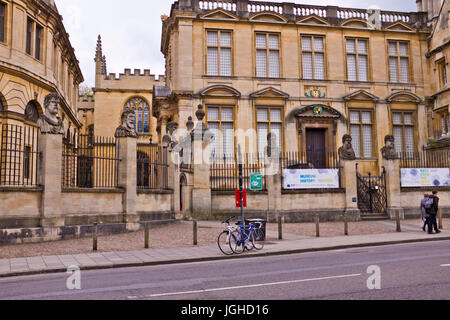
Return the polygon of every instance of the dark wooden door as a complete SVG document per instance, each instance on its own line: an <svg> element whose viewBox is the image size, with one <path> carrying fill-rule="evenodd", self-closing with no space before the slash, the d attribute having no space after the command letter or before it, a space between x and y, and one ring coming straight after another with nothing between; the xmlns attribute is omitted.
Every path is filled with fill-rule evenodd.
<svg viewBox="0 0 450 320"><path fill-rule="evenodd" d="M312 164L316 168L325 168L326 164L325 149L325 129L306 129L306 143L307 161Z"/></svg>

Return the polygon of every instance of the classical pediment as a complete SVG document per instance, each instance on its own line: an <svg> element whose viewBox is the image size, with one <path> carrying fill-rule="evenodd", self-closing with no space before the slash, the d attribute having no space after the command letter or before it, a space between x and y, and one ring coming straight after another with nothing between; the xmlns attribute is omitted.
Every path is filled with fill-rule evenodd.
<svg viewBox="0 0 450 320"><path fill-rule="evenodd" d="M330 25L328 21L314 14L300 19L295 23L299 24L303 24L319 26L328 26Z"/></svg>
<svg viewBox="0 0 450 320"><path fill-rule="evenodd" d="M251 21L256 21L278 23L283 23L287 22L287 19L281 15L278 14L273 12L260 12L253 15L248 19Z"/></svg>
<svg viewBox="0 0 450 320"><path fill-rule="evenodd" d="M394 102L410 102L418 104L423 100L418 96L411 92L407 91L396 91L386 98L386 99L389 103Z"/></svg>
<svg viewBox="0 0 450 320"><path fill-rule="evenodd" d="M200 96L219 97L240 97L241 93L237 90L229 86L223 85L214 85L200 91L199 94Z"/></svg>
<svg viewBox="0 0 450 320"><path fill-rule="evenodd" d="M223 9L219 8L214 10L200 16L201 19L223 20L231 20L235 21L239 20L239 17Z"/></svg>
<svg viewBox="0 0 450 320"><path fill-rule="evenodd" d="M389 25L384 28L385 30L394 31L409 32L413 32L416 30L412 28L407 24L401 21L398 21Z"/></svg>
<svg viewBox="0 0 450 320"><path fill-rule="evenodd" d="M342 117L342 114L338 111L328 106L319 104L315 104L313 105L307 106L298 110L295 114L295 117L300 118L325 118L338 119Z"/></svg>
<svg viewBox="0 0 450 320"><path fill-rule="evenodd" d="M272 87L268 87L255 92L251 94L250 95L251 98L279 98L288 99L289 97L290 96L286 93L282 92L282 91Z"/></svg>
<svg viewBox="0 0 450 320"><path fill-rule="evenodd" d="M373 29L373 26L365 20L360 18L351 18L342 22L341 25L342 27L364 29Z"/></svg>
<svg viewBox="0 0 450 320"><path fill-rule="evenodd" d="M378 97L364 90L359 90L343 97L344 100L347 101L353 100L364 101L378 101L379 99Z"/></svg>

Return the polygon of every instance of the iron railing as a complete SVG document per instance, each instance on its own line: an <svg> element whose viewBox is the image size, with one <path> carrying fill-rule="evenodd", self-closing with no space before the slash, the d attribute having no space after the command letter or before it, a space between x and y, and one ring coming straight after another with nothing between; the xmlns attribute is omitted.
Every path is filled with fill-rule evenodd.
<svg viewBox="0 0 450 320"><path fill-rule="evenodd" d="M118 153L118 142L115 138L103 137L98 137L87 135L80 135L73 139L63 138L63 145L62 188L93 188L110 189L118 187L118 171L120 159Z"/></svg>
<svg viewBox="0 0 450 320"><path fill-rule="evenodd" d="M23 186L38 186L38 174L39 154L38 149L39 131L37 127L16 125L12 124L0 124L1 129L0 156L0 186L18 187Z"/></svg>
<svg viewBox="0 0 450 320"><path fill-rule="evenodd" d="M138 143L137 148L137 188L143 190L165 190L169 189L168 172L169 168L168 161L168 151L166 147L160 147L156 144L148 143Z"/></svg>
<svg viewBox="0 0 450 320"><path fill-rule="evenodd" d="M383 214L387 214L387 201L386 176L386 172L383 168L383 173L379 176L374 176L369 173L368 176L363 176L357 171L357 193L358 209L360 209L361 213L373 214L374 213Z"/></svg>
<svg viewBox="0 0 450 320"><path fill-rule="evenodd" d="M234 191L239 189L239 165L237 157L233 155L234 156L219 156L211 158L210 171L210 179L212 191ZM266 185L266 180L264 167L264 158L262 154L244 154L242 158L243 188L249 190L251 189L251 183L250 179L252 173L261 173L263 177L262 180L262 186L263 190L267 190Z"/></svg>
<svg viewBox="0 0 450 320"><path fill-rule="evenodd" d="M450 168L450 150L427 150L422 152L414 153L399 153L400 163L400 168Z"/></svg>

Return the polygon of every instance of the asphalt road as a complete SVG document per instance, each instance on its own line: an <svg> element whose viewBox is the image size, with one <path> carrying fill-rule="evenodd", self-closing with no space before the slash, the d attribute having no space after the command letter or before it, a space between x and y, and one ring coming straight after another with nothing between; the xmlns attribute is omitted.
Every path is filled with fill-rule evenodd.
<svg viewBox="0 0 450 320"><path fill-rule="evenodd" d="M433 242L354 249L221 261L116 269L81 271L80 276L81 290L67 290L67 281L71 274L48 274L0 279L0 300L17 300L155 300L330 300L381 300L450 300L450 241Z"/></svg>

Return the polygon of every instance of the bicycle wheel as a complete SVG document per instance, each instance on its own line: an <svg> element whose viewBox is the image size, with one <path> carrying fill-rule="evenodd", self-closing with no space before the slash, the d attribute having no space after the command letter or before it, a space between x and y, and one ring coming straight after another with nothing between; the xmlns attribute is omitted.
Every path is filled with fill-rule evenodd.
<svg viewBox="0 0 450 320"><path fill-rule="evenodd" d="M234 231L230 236L230 247L234 254L240 254L244 251L245 247L244 244L240 240L241 237L238 231Z"/></svg>
<svg viewBox="0 0 450 320"><path fill-rule="evenodd" d="M230 242L231 236L230 231L224 231L219 235L218 240L218 246L222 253L226 255L232 255L233 253L233 251L231 249Z"/></svg>
<svg viewBox="0 0 450 320"><path fill-rule="evenodd" d="M260 240L263 239L263 234L261 229L255 229L252 233L251 237L251 241L255 250L262 250L264 246L264 240Z"/></svg>

